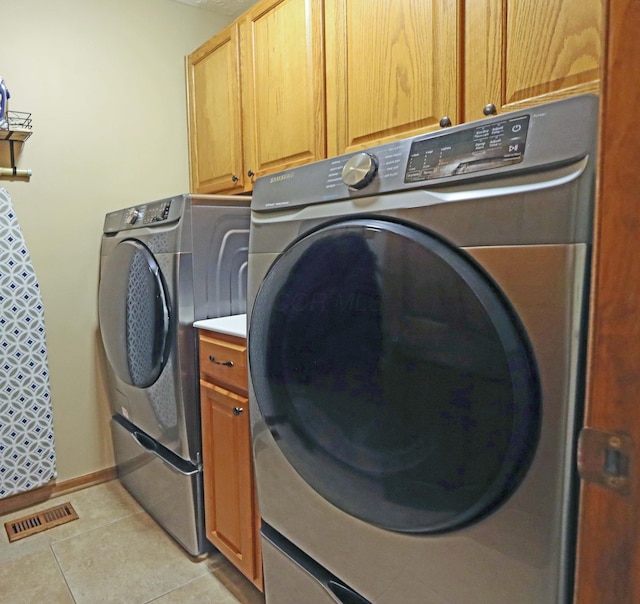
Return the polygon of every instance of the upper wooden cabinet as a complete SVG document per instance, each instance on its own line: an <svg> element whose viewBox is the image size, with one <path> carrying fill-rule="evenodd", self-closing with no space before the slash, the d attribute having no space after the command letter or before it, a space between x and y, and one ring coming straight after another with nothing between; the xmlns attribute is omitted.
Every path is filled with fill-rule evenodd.
<svg viewBox="0 0 640 604"><path fill-rule="evenodd" d="M587 92L598 92L603 30L603 13L601 0L554 0L525 2L521 0L468 0L465 4L464 121L484 118L483 109L486 104L494 104L498 112L513 110Z"/></svg>
<svg viewBox="0 0 640 604"><path fill-rule="evenodd" d="M241 192L245 186L243 159L239 60L239 25L234 23L200 47L187 58L187 81L189 100L189 135L191 192L198 193Z"/></svg>
<svg viewBox="0 0 640 604"><path fill-rule="evenodd" d="M323 0L263 0L252 7L242 18L243 50L242 61L242 96L245 130L245 166L253 178L324 158L326 154L325 133L325 109L323 11Z"/></svg>
<svg viewBox="0 0 640 604"><path fill-rule="evenodd" d="M191 191L195 193L231 193L251 190L253 180L260 176L324 158L326 154L323 15L322 0L262 0L235 22L203 45L187 58L189 102L189 138L191 158Z"/></svg>
<svg viewBox="0 0 640 604"><path fill-rule="evenodd" d="M454 124L484 118L483 107L493 103L497 112L509 111L580 93L598 91L603 21L601 0L343 0L260 0L235 22L188 57L190 113L191 192L226 193L251 191L254 178L295 166L439 129L442 117Z"/></svg>
<svg viewBox="0 0 640 604"><path fill-rule="evenodd" d="M438 129L441 118L447 117L455 124L458 120L460 15L459 0L325 0L326 37L328 157Z"/></svg>

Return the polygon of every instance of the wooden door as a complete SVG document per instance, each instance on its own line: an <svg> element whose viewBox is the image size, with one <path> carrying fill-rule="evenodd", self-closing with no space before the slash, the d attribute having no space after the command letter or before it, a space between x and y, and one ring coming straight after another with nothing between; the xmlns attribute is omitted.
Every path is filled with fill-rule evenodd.
<svg viewBox="0 0 640 604"><path fill-rule="evenodd" d="M581 93L598 92L603 29L602 0L472 0L465 3L464 102L464 121L484 118L483 107L491 102L499 112L509 111Z"/></svg>
<svg viewBox="0 0 640 604"><path fill-rule="evenodd" d="M243 86L243 108L245 112L245 167L250 178L256 178L263 175L325 158L325 116L323 19L322 0L264 0L250 9L242 20L243 46L244 50L242 66Z"/></svg>
<svg viewBox="0 0 640 604"><path fill-rule="evenodd" d="M252 581L261 587L261 571L258 567L256 556L256 538L253 479L251 468L251 453L248 399L207 382L200 381L201 391L206 536L213 544Z"/></svg>
<svg viewBox="0 0 640 604"><path fill-rule="evenodd" d="M187 58L187 70L189 102L189 135L191 192L196 193L240 192L244 187L243 153L240 99L239 50L238 24L233 24L203 45Z"/></svg>
<svg viewBox="0 0 640 604"><path fill-rule="evenodd" d="M459 13L458 0L325 0L326 21L328 157L440 128L440 119L446 116L455 124L458 119L458 29Z"/></svg>
<svg viewBox="0 0 640 604"><path fill-rule="evenodd" d="M628 494L621 494L590 482L583 482L581 492L575 603L580 604L637 604L640 600L640 459L638 452L640 441L640 255L638 249L640 238L640 138L637 133L640 126L640 118L636 109L640 104L640 3L636 0L606 0L607 26L601 110L597 213L591 331L591 340L585 425L590 428L627 436L633 442L629 463L630 478Z"/></svg>

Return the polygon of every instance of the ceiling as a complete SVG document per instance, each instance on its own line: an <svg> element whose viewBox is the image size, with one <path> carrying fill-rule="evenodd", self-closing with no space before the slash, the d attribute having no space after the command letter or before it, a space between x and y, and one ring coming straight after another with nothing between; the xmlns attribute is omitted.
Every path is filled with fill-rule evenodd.
<svg viewBox="0 0 640 604"><path fill-rule="evenodd" d="M231 16L236 16L240 14L255 3L258 0L173 0L175 1L220 14Z"/></svg>

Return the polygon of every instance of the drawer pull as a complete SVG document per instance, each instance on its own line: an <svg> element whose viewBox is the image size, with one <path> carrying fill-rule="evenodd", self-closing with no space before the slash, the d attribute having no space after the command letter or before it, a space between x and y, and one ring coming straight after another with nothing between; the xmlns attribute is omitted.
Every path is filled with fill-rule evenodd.
<svg viewBox="0 0 640 604"><path fill-rule="evenodd" d="M234 406L233 411L234 416L238 416L243 413L244 409L241 407L235 407Z"/></svg>
<svg viewBox="0 0 640 604"><path fill-rule="evenodd" d="M212 363L224 366L231 367L234 365L232 361L226 361L222 362L217 360L216 359L213 355L209 355L209 359Z"/></svg>

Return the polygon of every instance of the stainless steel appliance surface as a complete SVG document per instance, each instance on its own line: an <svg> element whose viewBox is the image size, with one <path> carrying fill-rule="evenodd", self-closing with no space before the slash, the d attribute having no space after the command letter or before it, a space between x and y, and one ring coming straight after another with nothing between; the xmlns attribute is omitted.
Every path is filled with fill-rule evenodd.
<svg viewBox="0 0 640 604"><path fill-rule="evenodd" d="M112 434L119 479L151 515L192 555L204 553L208 548L204 533L201 438L198 386L197 338L193 325L194 320L245 313L249 230L249 199L244 197L180 195L112 212L105 217L101 250L99 293L99 324L106 359L112 414Z"/></svg>
<svg viewBox="0 0 640 604"><path fill-rule="evenodd" d="M252 201L248 292L251 431L262 529L266 602L417 604L568 604L571 600L576 512L575 444L582 411L597 121L597 97L585 95L470 123L281 172L256 180Z"/></svg>

